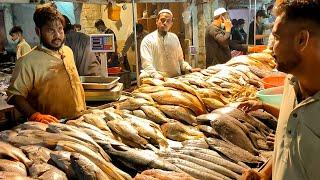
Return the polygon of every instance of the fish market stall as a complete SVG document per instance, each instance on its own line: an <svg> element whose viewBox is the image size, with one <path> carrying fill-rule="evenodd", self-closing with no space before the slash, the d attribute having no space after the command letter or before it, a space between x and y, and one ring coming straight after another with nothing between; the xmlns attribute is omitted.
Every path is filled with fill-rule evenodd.
<svg viewBox="0 0 320 180"><path fill-rule="evenodd" d="M242 171L249 168L259 168L270 157L273 147L267 143L267 136L275 131L277 119L263 110L257 110L246 113L232 106L236 102L256 99L255 93L263 87L261 78L271 74L275 64L271 55L260 53L233 58L226 64L213 66L198 72L189 74L176 78L168 78L163 81L149 78L142 79L142 85L131 93L125 93L126 98L118 101L100 106L89 110L78 119L68 121L64 124L44 124L36 122L28 122L19 125L10 130L0 132L1 143L0 150L1 157L0 166L4 170L0 173L1 177L16 177L44 179L133 179L238 179L241 175Z"/></svg>

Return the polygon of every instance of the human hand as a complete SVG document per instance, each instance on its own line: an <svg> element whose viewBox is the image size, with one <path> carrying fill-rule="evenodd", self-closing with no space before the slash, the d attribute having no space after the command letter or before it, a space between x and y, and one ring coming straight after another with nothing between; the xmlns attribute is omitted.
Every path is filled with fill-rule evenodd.
<svg viewBox="0 0 320 180"><path fill-rule="evenodd" d="M164 80L164 77L163 76L159 74L155 74L154 77L156 79Z"/></svg>
<svg viewBox="0 0 320 180"><path fill-rule="evenodd" d="M261 109L263 105L261 101L253 100L249 100L244 102L243 102L239 104L237 108L245 112L253 111L259 109Z"/></svg>
<svg viewBox="0 0 320 180"><path fill-rule="evenodd" d="M256 171L252 169L247 169L249 170L245 170L242 175L240 179L243 180L266 180L268 179L266 175L264 173Z"/></svg>
<svg viewBox="0 0 320 180"><path fill-rule="evenodd" d="M228 19L224 19L224 23L226 31L227 32L231 32L232 24L232 22Z"/></svg>
<svg viewBox="0 0 320 180"><path fill-rule="evenodd" d="M30 121L34 121L43 123L47 124L52 123L58 123L59 121L58 119L50 115L48 115L42 114L38 112L37 112L33 114L32 114L28 120Z"/></svg>
<svg viewBox="0 0 320 180"><path fill-rule="evenodd" d="M272 133L270 133L267 137L267 145L271 147L274 147L275 137L276 136Z"/></svg>

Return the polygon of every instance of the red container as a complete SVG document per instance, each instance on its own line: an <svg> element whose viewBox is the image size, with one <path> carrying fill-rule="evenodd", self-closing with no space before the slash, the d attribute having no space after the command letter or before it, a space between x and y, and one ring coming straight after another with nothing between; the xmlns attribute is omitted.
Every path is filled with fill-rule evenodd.
<svg viewBox="0 0 320 180"><path fill-rule="evenodd" d="M277 75L273 75L266 77L261 80L263 80L264 88L266 89L276 87L283 86L284 84L284 83L286 76L285 74L279 74Z"/></svg>
<svg viewBox="0 0 320 180"><path fill-rule="evenodd" d="M122 70L122 68L120 67L110 67L112 68L108 68L108 74L119 74Z"/></svg>

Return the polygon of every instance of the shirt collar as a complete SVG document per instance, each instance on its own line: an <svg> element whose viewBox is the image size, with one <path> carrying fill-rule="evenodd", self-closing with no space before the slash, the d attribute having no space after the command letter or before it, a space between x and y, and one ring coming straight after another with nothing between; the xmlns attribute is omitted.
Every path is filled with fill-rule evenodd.
<svg viewBox="0 0 320 180"><path fill-rule="evenodd" d="M57 51L53 51L49 49L42 45L39 45L38 48L38 50L42 51L48 54L57 58L62 59L64 58L64 54L63 49L64 45Z"/></svg>

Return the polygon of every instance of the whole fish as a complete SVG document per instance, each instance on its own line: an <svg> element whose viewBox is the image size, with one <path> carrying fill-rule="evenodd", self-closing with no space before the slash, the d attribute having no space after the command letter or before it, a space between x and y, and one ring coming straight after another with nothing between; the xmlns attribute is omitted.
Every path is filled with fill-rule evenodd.
<svg viewBox="0 0 320 180"><path fill-rule="evenodd" d="M230 170L239 174L242 174L245 169L239 165L223 158L221 157L209 154L198 149L194 150L190 150L184 149L186 150L179 150L178 152L182 154L184 154L201 159L224 167Z"/></svg>
<svg viewBox="0 0 320 180"><path fill-rule="evenodd" d="M194 96L188 93L179 91L160 91L162 92L152 93L151 95L154 100L161 104L171 105L175 105L185 107L191 109L197 115L199 115L205 113L206 111L202 106L200 101Z"/></svg>
<svg viewBox="0 0 320 180"><path fill-rule="evenodd" d="M141 78L141 83L144 84L148 84L154 86L162 86L163 84L165 82L159 79L153 78L143 78L142 80Z"/></svg>
<svg viewBox="0 0 320 180"><path fill-rule="evenodd" d="M148 86L146 87L141 87L133 91L133 93L153 93L163 91L174 90L174 88L159 86Z"/></svg>
<svg viewBox="0 0 320 180"><path fill-rule="evenodd" d="M156 107L168 116L173 119L185 122L191 125L196 125L196 118L193 112L187 108L182 107L178 106L168 105L157 105Z"/></svg>
<svg viewBox="0 0 320 180"><path fill-rule="evenodd" d="M27 172L26 168L24 164L20 162L12 161L4 159L0 159L0 171L15 172L22 176L27 176Z"/></svg>
<svg viewBox="0 0 320 180"><path fill-rule="evenodd" d="M143 147L145 147L146 144L148 144L148 141L140 136L139 135L138 131L132 126L130 122L122 120L112 120L114 121L110 121L107 123L110 128L121 137L128 139L130 141L132 141L139 145Z"/></svg>
<svg viewBox="0 0 320 180"><path fill-rule="evenodd" d="M200 139L194 140L186 140L182 142L182 145L185 147L196 147L205 149L209 149L209 147L204 138Z"/></svg>
<svg viewBox="0 0 320 180"><path fill-rule="evenodd" d="M209 110L212 110L220 108L225 106L225 104L217 99L211 98L203 98L203 101L206 106Z"/></svg>
<svg viewBox="0 0 320 180"><path fill-rule="evenodd" d="M16 126L12 129L16 131L27 130L32 130L32 129L36 130L40 130L45 131L48 126L49 125L42 123L33 121L30 121L26 122L17 126Z"/></svg>
<svg viewBox="0 0 320 180"><path fill-rule="evenodd" d="M32 164L32 161L26 157L26 155L20 149L13 146L7 143L0 141L0 158L5 157L9 157L16 161L24 162L22 163L27 166L27 167Z"/></svg>
<svg viewBox="0 0 320 180"><path fill-rule="evenodd" d="M223 179L228 180L232 179L221 174L211 170L205 167L189 161L177 158L168 158L167 161L174 164L178 167L183 171L196 178L203 179L221 180ZM194 171L198 171L201 175L200 176L192 172ZM188 170L190 169L189 168L193 169L193 171ZM185 168L186 167L188 168Z"/></svg>
<svg viewBox="0 0 320 180"><path fill-rule="evenodd" d="M161 128L164 135L168 138L173 140L180 141L190 140L204 138L204 137L203 133L202 133L192 126L187 126L177 121L173 121L175 122L169 122L162 125Z"/></svg>
<svg viewBox="0 0 320 180"><path fill-rule="evenodd" d="M17 136L18 134L19 133L13 130L3 130L5 131L1 131L0 134L0 139L1 141L8 142L8 140L13 138Z"/></svg>
<svg viewBox="0 0 320 180"><path fill-rule="evenodd" d="M217 173L219 173L230 178L237 179L241 178L240 177L239 175L232 171L224 167L208 161L195 157L193 157L189 155L182 154L176 153L166 153L168 154L164 154L164 156L169 157L177 158L185 160L196 164L207 168ZM222 175L221 177L223 177Z"/></svg>
<svg viewBox="0 0 320 180"><path fill-rule="evenodd" d="M144 111L139 109L140 110L135 110L131 112L133 112L133 116L134 115L141 118L147 119L147 116Z"/></svg>
<svg viewBox="0 0 320 180"><path fill-rule="evenodd" d="M100 155L86 147L72 142L64 141L59 141L57 145L56 150L62 150L72 152L76 152L81 154L85 156L98 166L101 170L111 177L117 179L125 179L121 176L128 177L130 176L128 175L116 167L111 163L107 161Z"/></svg>
<svg viewBox="0 0 320 180"><path fill-rule="evenodd" d="M111 177L110 177L106 174L95 164L83 155L76 153L72 153L70 157L71 163L71 165L75 172L77 177L77 179L82 180L94 179L99 180L108 180L113 178Z"/></svg>
<svg viewBox="0 0 320 180"><path fill-rule="evenodd" d="M213 138L207 138L206 140L210 147L220 152L229 158L237 162L239 161L247 163L260 163L264 161L261 157L255 156L253 155L249 152L237 146L230 143L225 142L225 141Z"/></svg>
<svg viewBox="0 0 320 180"><path fill-rule="evenodd" d="M67 180L67 177L65 173L54 166L51 165L46 163L34 163L30 168L29 166L29 171L30 175L32 178L36 178L42 180L52 179L53 180Z"/></svg>
<svg viewBox="0 0 320 180"><path fill-rule="evenodd" d="M206 137L219 137L219 135L211 126L203 125L199 125L197 126L200 131L204 133Z"/></svg>
<svg viewBox="0 0 320 180"><path fill-rule="evenodd" d="M93 147L97 153L98 152L104 159L109 160L111 159L109 157L100 146L87 134L77 128L76 127L65 124L56 123L52 123L50 124L49 125L47 131L51 131L51 132L63 134L73 137L91 145L91 149Z"/></svg>
<svg viewBox="0 0 320 180"><path fill-rule="evenodd" d="M106 117L106 119L105 117L106 121L115 120L123 120L123 118L119 115L113 112L109 111L104 111L104 113Z"/></svg>
<svg viewBox="0 0 320 180"><path fill-rule="evenodd" d="M106 126L106 121L102 118L104 117L94 114L92 114L88 113L90 114L85 114L82 116L84 119L84 121L95 126L104 131L111 132L107 125Z"/></svg>
<svg viewBox="0 0 320 180"><path fill-rule="evenodd" d="M151 96L150 94L144 93L133 93L133 95L132 93L133 97L138 98L143 98L153 103L154 103L154 101Z"/></svg>
<svg viewBox="0 0 320 180"><path fill-rule="evenodd" d="M68 178L72 179L76 179L77 178L75 170L73 169L71 165L71 161L70 159L71 153L67 151L52 151L50 154L51 159L59 169L63 170L66 174Z"/></svg>
<svg viewBox="0 0 320 180"><path fill-rule="evenodd" d="M102 146L106 152L107 152L111 155L110 156L119 160L129 167L130 168L132 168L136 170L144 170L150 168L155 168L159 169L175 171L180 172L179 168L157 156L153 151L147 150L140 150L131 148L127 146L122 145L118 145L106 144Z"/></svg>
<svg viewBox="0 0 320 180"><path fill-rule="evenodd" d="M250 115L258 119L266 125L273 130L276 130L277 124L277 118L276 118L272 115L265 111L261 110L257 110L255 111L251 111L247 114Z"/></svg>
<svg viewBox="0 0 320 180"><path fill-rule="evenodd" d="M196 90L197 89L195 89L188 85L176 79L172 78L167 78L163 85L163 86L167 87L171 87L179 90L187 92L193 95L198 98L198 99L200 102L202 106L202 108L204 108L205 110L204 103L200 95Z"/></svg>
<svg viewBox="0 0 320 180"><path fill-rule="evenodd" d="M199 93L201 98L212 98L217 99L225 104L229 103L229 100L225 97L218 91L212 88L208 89L209 88L198 88L197 91Z"/></svg>
<svg viewBox="0 0 320 180"><path fill-rule="evenodd" d="M128 114L122 114L122 115L126 121L130 122L133 127L138 131L139 136L140 136L146 139L149 139L150 142L154 144L159 145L161 151L162 150L166 150L168 147L168 143L166 138L164 137L160 128L159 125L149 120L144 119Z"/></svg>
<svg viewBox="0 0 320 180"><path fill-rule="evenodd" d="M147 117L147 119L151 120L156 123L158 124L162 124L166 122L168 122L168 118L161 112L163 111L161 111L155 107L151 106L141 106L140 108L143 110Z"/></svg>
<svg viewBox="0 0 320 180"><path fill-rule="evenodd" d="M49 161L50 157L51 150L47 148L39 146L31 145L27 145L29 146L23 146L19 148L22 149L25 154L27 154L28 158L34 162L32 163L47 163Z"/></svg>
<svg viewBox="0 0 320 180"><path fill-rule="evenodd" d="M115 104L116 108L117 109L121 110L124 109L129 110L133 111L131 110L136 110L140 108L141 106L146 105L151 105L155 104L145 99L141 98L132 98L130 97L123 102L121 102L117 104Z"/></svg>

